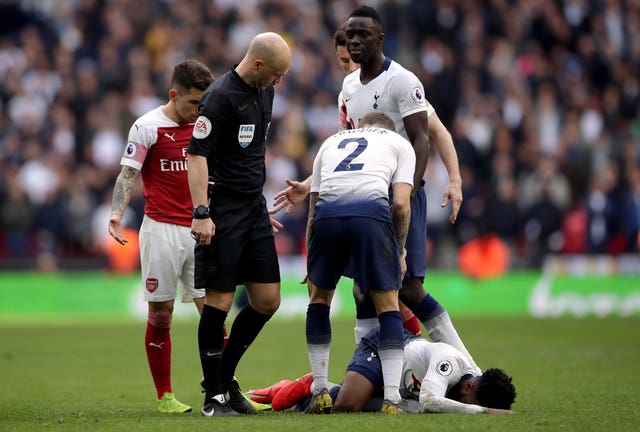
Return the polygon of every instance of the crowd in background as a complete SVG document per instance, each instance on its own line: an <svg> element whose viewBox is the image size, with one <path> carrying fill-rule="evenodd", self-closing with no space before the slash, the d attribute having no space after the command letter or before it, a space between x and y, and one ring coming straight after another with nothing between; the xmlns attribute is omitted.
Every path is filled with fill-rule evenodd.
<svg viewBox="0 0 640 432"><path fill-rule="evenodd" d="M493 233L510 249L514 266L536 266L547 253L585 253L614 254L638 251L640 213L640 0L380 0L367 2L381 12L385 32L384 53L415 73L423 82L428 99L453 136L462 171L464 202L456 225L448 224L449 209L439 208L448 174L434 152L427 169L429 266L452 266L460 245ZM285 178L302 179L309 175L317 146L337 129L337 96L344 76L334 56L333 33L362 1L276 0L0 0L0 262L30 262L44 270L54 270L66 259L99 259L104 256L112 189L129 129L136 117L166 102L172 65L185 58L195 58L207 64L218 77L239 61L253 35L266 30L281 33L293 48L293 64L277 92L267 151L267 200L285 186ZM276 236L280 255L303 254L307 207L300 205L290 214L277 216L287 228ZM126 215L131 228L139 227L144 205L140 186Z"/></svg>

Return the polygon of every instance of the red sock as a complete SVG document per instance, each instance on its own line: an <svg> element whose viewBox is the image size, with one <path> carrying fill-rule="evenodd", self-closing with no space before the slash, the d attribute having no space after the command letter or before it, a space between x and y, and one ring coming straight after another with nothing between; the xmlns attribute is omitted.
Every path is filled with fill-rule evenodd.
<svg viewBox="0 0 640 432"><path fill-rule="evenodd" d="M157 392L158 399L160 399L165 392L172 392L171 381L171 347L170 330L172 315L149 313L145 337L145 345L149 366Z"/></svg>
<svg viewBox="0 0 640 432"><path fill-rule="evenodd" d="M413 312L407 309L403 311L402 315L403 323L403 327L410 332L417 336L421 336L421 330L420 323L416 316L413 313Z"/></svg>
<svg viewBox="0 0 640 432"><path fill-rule="evenodd" d="M226 348L228 341L229 338L226 327L226 323L223 327L223 332L224 336L223 343L223 351L225 347Z"/></svg>

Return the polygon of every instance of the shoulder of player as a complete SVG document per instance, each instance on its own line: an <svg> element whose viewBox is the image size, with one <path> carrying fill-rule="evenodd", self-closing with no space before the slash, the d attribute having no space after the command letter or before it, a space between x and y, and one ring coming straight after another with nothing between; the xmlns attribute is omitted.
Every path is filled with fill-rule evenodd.
<svg viewBox="0 0 640 432"><path fill-rule="evenodd" d="M396 75L408 75L415 76L415 74L411 71L403 66L399 63L395 61L392 61L388 70Z"/></svg>
<svg viewBox="0 0 640 432"><path fill-rule="evenodd" d="M416 74L397 63L392 61L392 64L388 71L387 77L386 78L389 83L394 83L398 86L414 85L415 83L420 81Z"/></svg>
<svg viewBox="0 0 640 432"><path fill-rule="evenodd" d="M138 134L146 132L150 132L154 133L158 128L162 127L166 127L169 125L168 121L170 121L162 111L160 106L154 109L149 111L141 116L132 124L131 129L131 133Z"/></svg>

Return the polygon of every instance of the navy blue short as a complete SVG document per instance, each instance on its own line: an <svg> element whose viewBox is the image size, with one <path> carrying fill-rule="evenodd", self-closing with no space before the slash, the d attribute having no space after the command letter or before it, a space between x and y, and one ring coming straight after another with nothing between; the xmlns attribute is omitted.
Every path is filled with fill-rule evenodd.
<svg viewBox="0 0 640 432"><path fill-rule="evenodd" d="M234 292L237 286L247 282L266 283L275 283L280 282L279 266L271 224L264 197L260 195L249 198L240 198L222 194L212 196L210 214L217 228L210 245L197 245L195 249L195 288L211 288L219 291Z"/></svg>
<svg viewBox="0 0 640 432"><path fill-rule="evenodd" d="M407 269L405 277L410 277L417 278L424 280L426 272L427 248L427 222L426 218L427 204L426 195L424 187L419 187L411 203L411 218L405 246L407 253L406 259Z"/></svg>
<svg viewBox="0 0 640 432"><path fill-rule="evenodd" d="M358 373L366 378L372 383L374 390L374 394L384 388L384 386L381 362L378 355L379 334L377 331L375 334L378 338L373 339L369 336L373 334L371 332L363 338L357 347L352 358L347 367L347 371L352 371Z"/></svg>
<svg viewBox="0 0 640 432"><path fill-rule="evenodd" d="M319 287L326 290L334 290L349 261L353 259L354 264L362 276L361 281L367 292L371 290L399 290L401 286L401 274L400 261L394 227L391 222L387 222L363 216L346 216L342 217L326 217L314 220L308 248L307 266L310 280Z"/></svg>
<svg viewBox="0 0 640 432"><path fill-rule="evenodd" d="M347 371L353 371L362 375L370 381L374 388L374 396L378 391L382 391L384 387L381 362L379 358L378 353L380 338L380 327L377 326L364 336L357 347L352 358L347 367ZM405 345L410 341L417 339L418 337L403 329L403 342Z"/></svg>
<svg viewBox="0 0 640 432"><path fill-rule="evenodd" d="M426 218L427 202L424 187L420 187L411 203L411 218L406 241L405 248L407 251L406 261L407 267L406 277L418 278L424 280L426 272L427 248L426 250L427 238L427 223ZM343 274L347 277L354 279L361 279L355 267L353 261L349 263ZM390 202L392 199L392 194L390 189Z"/></svg>

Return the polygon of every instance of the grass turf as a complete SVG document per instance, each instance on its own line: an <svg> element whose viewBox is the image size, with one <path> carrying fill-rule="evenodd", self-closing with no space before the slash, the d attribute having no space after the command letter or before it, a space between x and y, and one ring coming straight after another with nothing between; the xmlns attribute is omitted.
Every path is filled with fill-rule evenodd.
<svg viewBox="0 0 640 432"><path fill-rule="evenodd" d="M175 322L173 330L173 386L178 399L192 405L195 412L170 417L156 412L155 393L145 359L143 323L80 323L25 325L3 325L0 329L0 378L3 384L0 396L0 431L158 431L162 430L183 431L207 428L218 431L333 431L389 430L444 431L636 431L640 420L640 318L535 320L524 318L478 319L456 319L458 329L480 367L502 367L513 376L518 392L514 416L467 415L408 415L392 417L373 413L309 416L296 413L262 413L257 416L232 419L209 419L199 415L202 398L198 388L201 374L196 345L197 321ZM298 377L309 370L304 335L304 321L271 321L243 359L237 371L243 389L265 387L280 379ZM334 321L330 379L339 381L353 350L352 321Z"/></svg>

